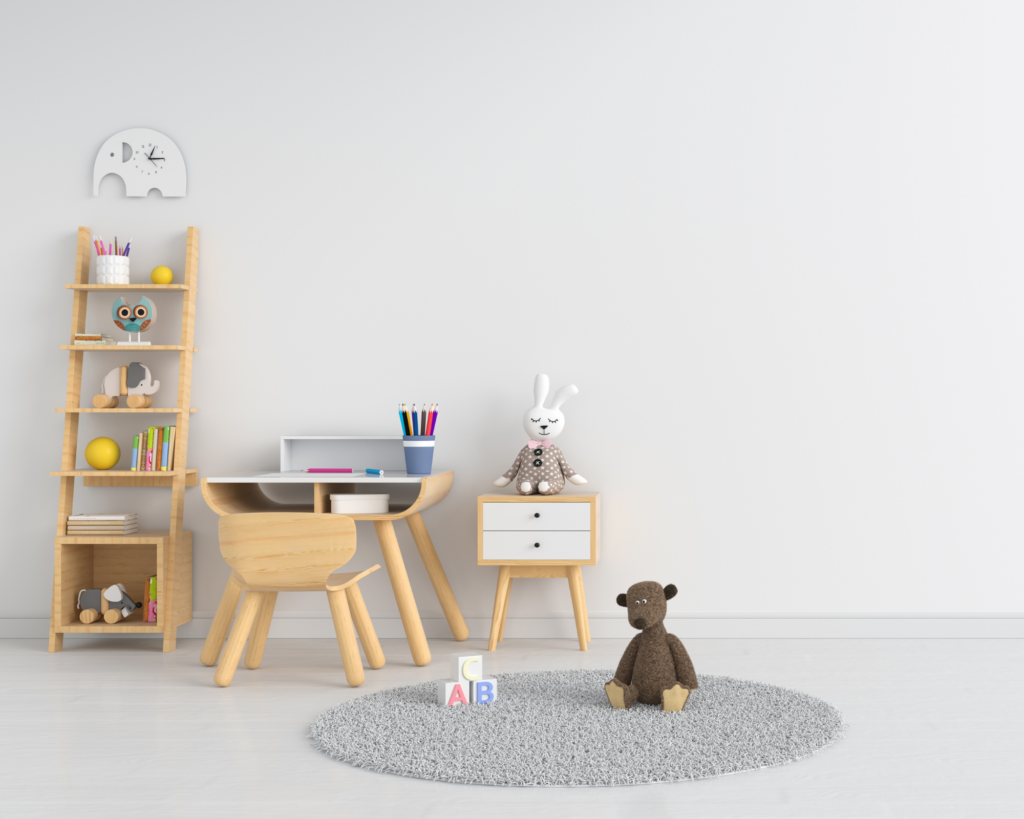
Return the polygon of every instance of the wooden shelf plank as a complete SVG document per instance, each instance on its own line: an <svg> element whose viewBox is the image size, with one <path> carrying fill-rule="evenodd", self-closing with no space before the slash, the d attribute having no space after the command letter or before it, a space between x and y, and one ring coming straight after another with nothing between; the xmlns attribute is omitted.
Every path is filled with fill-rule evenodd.
<svg viewBox="0 0 1024 819"><path fill-rule="evenodd" d="M101 470L86 469L86 470L50 471L50 476L73 477L119 477L148 478L171 477L180 474L182 470L153 471L111 470ZM197 474L197 469L193 468L184 470L186 474Z"/></svg>
<svg viewBox="0 0 1024 819"><path fill-rule="evenodd" d="M70 290L83 291L185 291L189 289L187 285L183 284L171 284L167 285L149 284L66 284L65 288Z"/></svg>
<svg viewBox="0 0 1024 819"><path fill-rule="evenodd" d="M89 408L83 407L81 408L57 408L54 412L61 413L154 413L179 414L185 411L181 408ZM193 413L198 411L197 408L191 407L188 411Z"/></svg>
<svg viewBox="0 0 1024 819"><path fill-rule="evenodd" d="M61 345L61 350L88 351L172 351L185 351L187 347L179 345L109 345L87 344L85 345ZM191 352L198 352L198 348L193 347Z"/></svg>
<svg viewBox="0 0 1024 819"><path fill-rule="evenodd" d="M143 621L133 622L127 620L112 624L102 622L90 624L76 623L55 626L55 631L62 633L162 633L164 629L161 623L147 623Z"/></svg>
<svg viewBox="0 0 1024 819"><path fill-rule="evenodd" d="M67 536L60 536L56 538L57 543L65 545L156 545L157 541L165 541L170 535L169 530L141 530L128 536L104 535L85 535L79 534Z"/></svg>

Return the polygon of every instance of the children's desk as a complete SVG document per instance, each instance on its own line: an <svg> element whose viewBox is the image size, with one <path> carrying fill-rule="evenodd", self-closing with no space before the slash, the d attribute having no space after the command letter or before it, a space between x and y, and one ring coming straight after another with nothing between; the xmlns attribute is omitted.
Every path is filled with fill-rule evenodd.
<svg viewBox="0 0 1024 819"><path fill-rule="evenodd" d="M344 473L318 474L296 471L274 472L251 472L221 477L204 478L201 482L203 496L212 510L220 515L257 512L303 512L330 513L329 495L356 491L358 485L371 484L382 488L399 484L419 484L419 495L410 505L391 504L388 514L351 514L352 519L373 521L414 661L419 666L427 665L432 659L392 522L405 518L453 635L458 642L468 638L468 630L420 513L444 499L452 486L454 475L453 471L437 472L427 475L412 475L396 470L386 470L383 477ZM264 493L260 484L285 484L308 485L313 489L308 503L287 504L274 501Z"/></svg>

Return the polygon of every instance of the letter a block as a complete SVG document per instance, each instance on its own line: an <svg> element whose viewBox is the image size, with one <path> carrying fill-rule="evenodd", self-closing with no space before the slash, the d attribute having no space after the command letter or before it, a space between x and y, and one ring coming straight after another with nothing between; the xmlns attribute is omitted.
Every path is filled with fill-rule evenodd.
<svg viewBox="0 0 1024 819"><path fill-rule="evenodd" d="M497 684L495 679L480 679L472 682L471 687L472 701L476 704L484 705L494 703L497 697Z"/></svg>
<svg viewBox="0 0 1024 819"><path fill-rule="evenodd" d="M466 654L458 653L451 655L450 678L463 683L467 693L469 690L469 683L482 677L482 654Z"/></svg>
<svg viewBox="0 0 1024 819"><path fill-rule="evenodd" d="M468 683L439 680L437 683L437 692L439 704L445 706L449 706L469 704L469 688Z"/></svg>

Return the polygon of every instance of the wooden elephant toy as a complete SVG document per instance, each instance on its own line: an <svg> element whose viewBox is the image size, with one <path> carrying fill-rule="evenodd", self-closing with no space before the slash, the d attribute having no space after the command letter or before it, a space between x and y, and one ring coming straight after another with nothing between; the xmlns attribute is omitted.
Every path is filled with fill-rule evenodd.
<svg viewBox="0 0 1024 819"><path fill-rule="evenodd" d="M113 408L118 406L120 396L127 396L127 406L133 408L149 408L153 402L152 396L160 389L160 381L154 381L148 367L136 361L128 365L113 369L104 378L101 385L101 394L93 397L93 406L97 408Z"/></svg>
<svg viewBox="0 0 1024 819"><path fill-rule="evenodd" d="M96 622L101 618L108 624L114 624L126 618L140 605L131 599L126 592L124 585L119 583L106 588L84 589L79 591L77 606L81 611L79 618L82 623L89 624Z"/></svg>

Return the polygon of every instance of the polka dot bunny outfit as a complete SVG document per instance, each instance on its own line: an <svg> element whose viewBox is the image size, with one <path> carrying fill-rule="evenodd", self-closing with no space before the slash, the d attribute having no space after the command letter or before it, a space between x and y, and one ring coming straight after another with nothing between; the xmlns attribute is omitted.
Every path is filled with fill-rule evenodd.
<svg viewBox="0 0 1024 819"><path fill-rule="evenodd" d="M512 467L502 476L509 480L516 480L516 487L520 494L531 494L538 493L548 495L558 494L564 487L566 479L578 474L567 463L560 449L553 445L547 447L526 445L519 453ZM540 492L537 485L544 480L549 484L545 492ZM523 482L530 482L530 491L524 491Z"/></svg>

